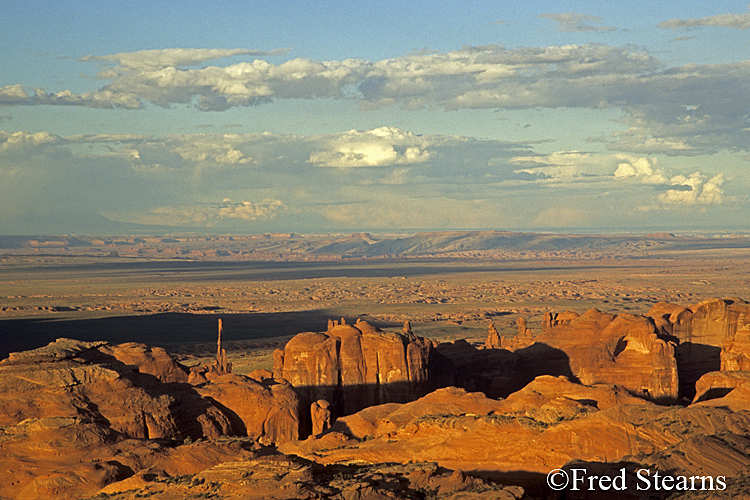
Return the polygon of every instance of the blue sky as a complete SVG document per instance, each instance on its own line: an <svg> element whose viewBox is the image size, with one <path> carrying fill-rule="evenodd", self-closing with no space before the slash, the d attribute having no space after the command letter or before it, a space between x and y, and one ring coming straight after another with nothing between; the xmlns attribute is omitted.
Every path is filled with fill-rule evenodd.
<svg viewBox="0 0 750 500"><path fill-rule="evenodd" d="M750 6L745 2L446 2L120 2L4 2L0 28L0 179L0 234L101 233L129 229L249 233L269 231L325 232L442 229L519 229L607 231L747 231L750 143Z"/></svg>

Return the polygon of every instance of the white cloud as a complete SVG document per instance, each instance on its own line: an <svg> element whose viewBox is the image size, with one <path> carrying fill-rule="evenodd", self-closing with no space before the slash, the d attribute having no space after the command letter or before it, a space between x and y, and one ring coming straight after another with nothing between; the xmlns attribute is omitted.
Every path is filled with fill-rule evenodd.
<svg viewBox="0 0 750 500"><path fill-rule="evenodd" d="M525 167L515 170L516 173L526 173L536 175L543 174L542 178L547 179L551 182L560 182L589 181L595 178L600 179L611 172L611 165L616 159L611 155L602 155L576 151L559 151L543 156L519 156L511 159L511 163Z"/></svg>
<svg viewBox="0 0 750 500"><path fill-rule="evenodd" d="M214 136L198 136L189 142L182 142L175 146L173 151L180 155L184 159L197 162L210 161L221 164L238 165L252 163L252 158L246 157L242 151L236 148L236 142L242 143L242 137L234 135L226 135L220 136L216 135Z"/></svg>
<svg viewBox="0 0 750 500"><path fill-rule="evenodd" d="M587 32L598 31L615 31L617 28L613 26L598 26L603 20L599 16L572 13L544 14L538 17L549 19L555 22L558 26L557 30L560 31Z"/></svg>
<svg viewBox="0 0 750 500"><path fill-rule="evenodd" d="M178 67L193 66L199 63L240 55L252 55L257 57L273 55L283 55L288 49L268 51L245 49L195 49L174 48L168 49L145 50L119 53L110 55L98 56L87 55L79 59L84 62L97 61L116 62L122 69L135 70L155 70L170 67Z"/></svg>
<svg viewBox="0 0 750 500"><path fill-rule="evenodd" d="M427 162L430 158L430 152L426 149L432 144L426 139L394 127L383 127L365 132L353 130L341 135L335 135L324 145L325 149L313 151L310 155L309 162L322 167L375 167L422 163Z"/></svg>
<svg viewBox="0 0 750 500"><path fill-rule="evenodd" d="M118 64L97 74L100 79L108 82L95 91L77 94L67 90L56 92L13 84L0 88L0 105L62 105L138 109L149 103L164 106L183 104L205 110L224 110L238 106L253 106L279 99L355 99L366 109L397 105L405 109L435 108L452 109L491 108L518 109L541 108L617 108L625 111L621 122L628 128L612 135L607 147L636 154L701 155L723 150L746 151L750 142L750 91L746 83L750 74L750 61L721 64L668 67L649 53L632 46L615 47L599 44L543 47L506 48L501 45L470 47L444 53L418 53L373 62L356 59L320 61L298 58L277 65L260 58L263 52L243 49L169 49L84 57L84 61ZM320 157L320 164L368 162L389 162L389 151L342 151L338 159ZM255 59L224 66L192 67L198 63L229 56L249 56ZM555 18L571 25L597 19L575 14ZM421 151L412 150L412 161L418 161Z"/></svg>
<svg viewBox="0 0 750 500"><path fill-rule="evenodd" d="M209 205L183 206L162 206L151 209L139 217L139 222L148 224L178 226L189 226L214 227L228 220L251 221L263 221L271 219L285 206L280 200L268 198L258 202L243 201L239 202L232 202L230 198L225 198L221 203Z"/></svg>
<svg viewBox="0 0 750 500"><path fill-rule="evenodd" d="M175 226L253 229L266 224L314 219L335 227L429 228L528 227L547 223L555 227L581 226L596 221L624 221L629 224L639 205L684 209L649 213L682 218L726 204L724 175L668 171L652 157L619 153L605 154L577 151L562 151L536 156L530 145L439 134L419 135L394 127L381 127L374 130L304 136L275 134L193 134L160 136L114 135L59 137L49 133L0 132L0 170L2 177L0 215L34 213L43 209L53 214L85 209L119 221Z"/></svg>
<svg viewBox="0 0 750 500"><path fill-rule="evenodd" d="M42 145L53 144L60 142L60 137L45 131L34 133L29 133L21 131L13 132L0 131L0 153L27 148L35 148Z"/></svg>
<svg viewBox="0 0 750 500"><path fill-rule="evenodd" d="M739 29L746 29L750 28L750 13L735 14L731 13L717 15L700 18L686 19L673 19L659 23L656 27L667 28L685 28L708 27L723 27Z"/></svg>
<svg viewBox="0 0 750 500"><path fill-rule="evenodd" d="M679 186L679 189L670 189L666 191L658 196L658 201L665 206L684 206L722 204L724 200L724 193L721 187L725 180L723 174L718 174L706 181L706 177L699 172L695 172L689 176L679 175L672 177L670 182L672 186Z"/></svg>
<svg viewBox="0 0 750 500"><path fill-rule="evenodd" d="M663 184L667 182L667 178L663 174L657 166L657 158L634 157L634 156L620 154L615 157L619 162L614 173L615 178L620 179L630 179L634 178L645 184Z"/></svg>

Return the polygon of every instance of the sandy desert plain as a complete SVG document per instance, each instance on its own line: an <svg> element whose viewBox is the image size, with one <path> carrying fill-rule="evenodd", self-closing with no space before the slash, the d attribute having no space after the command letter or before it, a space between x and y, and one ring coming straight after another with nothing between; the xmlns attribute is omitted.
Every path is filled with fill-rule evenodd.
<svg viewBox="0 0 750 500"><path fill-rule="evenodd" d="M335 236L285 235L1 238L0 257L0 367L0 455L8 471L0 474L0 498L339 498L343 499L418 498L744 498L750 490L750 384L741 352L745 299L750 299L750 237L544 235L500 232L454 233L405 236L360 234ZM424 372L404 374L393 383L407 383L405 390L376 389L375 406L360 405L347 417L339 405L311 438L310 403L323 393L341 397L341 380L356 363L363 381L370 381L367 341L380 328L423 363ZM710 312L710 321L734 321L730 337L711 346L711 368L702 370L726 377L725 355L736 344L732 381L710 382L702 403L679 387L680 343L698 345L699 333L688 343L676 333L679 311L698 317L697 305L712 298L727 298L724 313ZM567 379L544 371L549 362L526 341L513 344L522 317L539 346L558 330L568 337L553 346L571 364ZM300 332L320 332L315 343L338 338L333 354L321 343L274 355ZM569 320L542 326L546 319L569 309L591 320L575 332ZM215 359L218 319L223 323L223 343L233 374L224 373ZM641 393L628 386L630 368L646 373L657 387ZM573 481L558 492L547 483L547 472L562 467ZM339 377L317 393L311 379L330 369ZM502 348L484 349L491 323L504 339ZM347 360L344 346L354 334L363 359ZM380 385L391 380L383 353L374 374ZM659 302L681 306L656 318L648 312ZM467 373L477 363L498 363L473 380ZM451 363L452 379L446 383L437 359ZM652 480L656 470L675 478L667 484ZM287 374L297 393L278 379ZM196 400L204 413L185 409ZM169 378L170 370L184 373L184 379ZM654 331L632 334L646 323ZM51 344L60 337L81 342ZM168 368L159 346L171 354ZM575 467L587 473L577 484ZM587 315L595 307L602 316Z"/></svg>

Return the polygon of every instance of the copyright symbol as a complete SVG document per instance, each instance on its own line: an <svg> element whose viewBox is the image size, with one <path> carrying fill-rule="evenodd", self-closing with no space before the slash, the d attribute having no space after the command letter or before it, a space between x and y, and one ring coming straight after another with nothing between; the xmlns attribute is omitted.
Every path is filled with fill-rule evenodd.
<svg viewBox="0 0 750 500"><path fill-rule="evenodd" d="M555 469L547 474L547 484L552 490L559 491L564 489L568 486L569 482L569 477L567 472L561 469Z"/></svg>

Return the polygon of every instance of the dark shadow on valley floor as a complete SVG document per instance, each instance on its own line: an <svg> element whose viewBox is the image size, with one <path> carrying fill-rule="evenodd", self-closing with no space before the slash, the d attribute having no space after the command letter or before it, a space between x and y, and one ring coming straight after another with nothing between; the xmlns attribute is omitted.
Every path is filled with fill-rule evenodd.
<svg viewBox="0 0 750 500"><path fill-rule="evenodd" d="M106 341L112 344L136 342L173 349L182 345L199 344L216 344L219 318L223 320L223 340L227 342L240 341L259 341L281 337L289 337L304 331L325 331L329 319L342 317L336 311L322 310L270 313L206 314L172 313L162 313L142 315L118 316L90 319L32 318L0 320L0 359L7 357L8 353L33 349L44 346L58 338L70 338L86 341ZM377 324L382 327L394 326L389 324Z"/></svg>

